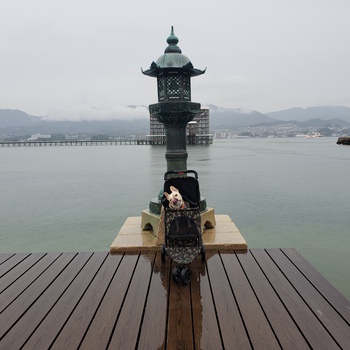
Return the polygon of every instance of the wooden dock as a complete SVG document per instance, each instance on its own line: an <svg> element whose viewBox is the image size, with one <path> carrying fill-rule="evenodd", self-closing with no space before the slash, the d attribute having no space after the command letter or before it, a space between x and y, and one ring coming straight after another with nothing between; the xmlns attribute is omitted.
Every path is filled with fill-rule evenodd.
<svg viewBox="0 0 350 350"><path fill-rule="evenodd" d="M350 302L332 286L294 249L252 249L245 252L225 251L208 251L206 264L201 262L200 257L191 264L192 276L190 285L177 285L171 278L173 264L169 258L162 264L159 252L125 253L111 255L106 252L92 253L0 254L0 349L144 349L318 349L350 349Z"/></svg>

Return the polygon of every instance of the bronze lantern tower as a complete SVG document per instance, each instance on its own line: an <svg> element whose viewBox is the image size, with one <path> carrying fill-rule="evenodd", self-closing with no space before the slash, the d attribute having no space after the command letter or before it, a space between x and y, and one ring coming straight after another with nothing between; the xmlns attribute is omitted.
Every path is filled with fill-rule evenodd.
<svg viewBox="0 0 350 350"><path fill-rule="evenodd" d="M166 136L166 152L165 156L167 163L167 171L183 170L187 170L187 161L188 155L186 149L186 126L200 110L200 103L191 102L191 78L205 73L205 70L195 69L189 58L182 54L181 50L177 45L179 40L174 34L173 26L171 29L171 34L167 39L168 47L165 49L164 54L151 64L150 69L141 72L146 75L157 78L158 96L158 103L149 106L150 114L157 118L158 121L164 124Z"/></svg>
<svg viewBox="0 0 350 350"><path fill-rule="evenodd" d="M181 50L177 45L179 40L174 34L173 26L171 29L171 33L167 40L168 45L165 50L163 55L159 57L156 61L151 63L150 69L141 72L148 76L157 78L158 99L158 103L148 106L151 115L157 118L159 122L164 124L166 139L166 151L165 156L167 163L167 172L180 172L187 169L187 162L188 154L186 150L186 126L200 111L200 103L191 102L191 78L205 73L205 69L201 70L195 68L188 57L182 54ZM158 235L159 228L159 224L161 220L161 199L163 195L163 188L157 197L152 199L149 204L149 210L142 211L142 221L141 225L143 229L148 229L152 225L155 235ZM207 208L206 202L205 198L201 197L200 202L200 207L201 215L205 215L202 220L205 227L212 228L215 226L215 218L213 208Z"/></svg>

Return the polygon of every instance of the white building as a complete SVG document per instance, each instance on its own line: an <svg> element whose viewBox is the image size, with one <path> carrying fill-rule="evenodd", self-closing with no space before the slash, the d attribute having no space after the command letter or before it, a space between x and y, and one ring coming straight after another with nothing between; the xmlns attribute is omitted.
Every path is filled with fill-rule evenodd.
<svg viewBox="0 0 350 350"><path fill-rule="evenodd" d="M51 138L51 135L46 135L36 134L32 134L34 135L30 135L32 136L26 140L31 141L36 141L46 139L44 140L49 139Z"/></svg>

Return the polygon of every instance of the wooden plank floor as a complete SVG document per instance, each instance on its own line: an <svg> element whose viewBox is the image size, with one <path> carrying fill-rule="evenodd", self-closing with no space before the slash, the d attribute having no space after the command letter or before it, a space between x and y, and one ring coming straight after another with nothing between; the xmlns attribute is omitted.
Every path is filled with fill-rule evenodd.
<svg viewBox="0 0 350 350"><path fill-rule="evenodd" d="M335 289L294 249L253 249L243 253L231 251L207 253L207 263L201 263L200 257L191 264L192 277L189 286L179 285L172 281L171 275L174 264L168 257L163 264L158 253L132 253L114 255L99 253L0 254L0 349L206 349L350 349L350 302Z"/></svg>

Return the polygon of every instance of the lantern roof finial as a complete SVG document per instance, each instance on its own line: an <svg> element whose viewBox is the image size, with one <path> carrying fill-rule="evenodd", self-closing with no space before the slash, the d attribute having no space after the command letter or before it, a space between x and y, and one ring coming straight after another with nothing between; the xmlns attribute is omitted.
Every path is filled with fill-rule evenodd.
<svg viewBox="0 0 350 350"><path fill-rule="evenodd" d="M171 33L169 37L167 38L167 42L169 46L165 49L164 53L182 53L181 49L177 46L177 44L179 41L179 40L174 34L174 28L175 27L171 26Z"/></svg>
<svg viewBox="0 0 350 350"><path fill-rule="evenodd" d="M153 77L158 77L159 73L162 71L170 69L173 70L185 71L190 74L191 77L197 76L205 73L206 69L205 70L201 70L194 68L189 58L183 54L181 50L177 45L179 39L175 36L174 32L174 28L175 27L171 26L171 31L170 35L167 39L168 46L165 50L163 55L159 57L156 61L151 63L150 69L144 71L141 69L143 74Z"/></svg>

